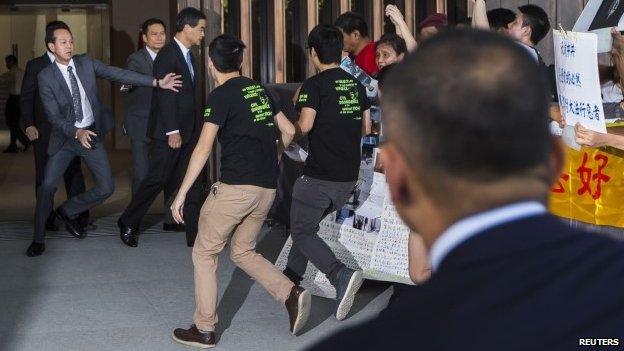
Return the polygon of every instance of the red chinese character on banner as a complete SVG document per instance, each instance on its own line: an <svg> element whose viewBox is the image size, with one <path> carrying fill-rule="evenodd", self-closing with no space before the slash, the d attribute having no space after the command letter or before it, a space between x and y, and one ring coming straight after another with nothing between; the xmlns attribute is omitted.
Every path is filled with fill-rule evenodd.
<svg viewBox="0 0 624 351"><path fill-rule="evenodd" d="M593 168L587 167L588 155L585 151L583 155L582 165L577 169L582 185L582 187L577 192L579 196L589 192L593 199L599 199L601 196L601 186L603 182L605 183L610 180L610 176L602 173L608 162L608 156L601 154L597 154L594 158L594 160L599 162L597 173L593 174ZM595 190L592 195L591 182L595 180Z"/></svg>
<svg viewBox="0 0 624 351"><path fill-rule="evenodd" d="M560 178L557 183L557 186L552 188L551 191L554 193L565 193L565 188L564 183L568 181L570 179L570 175L566 173L562 173L564 174L561 174Z"/></svg>

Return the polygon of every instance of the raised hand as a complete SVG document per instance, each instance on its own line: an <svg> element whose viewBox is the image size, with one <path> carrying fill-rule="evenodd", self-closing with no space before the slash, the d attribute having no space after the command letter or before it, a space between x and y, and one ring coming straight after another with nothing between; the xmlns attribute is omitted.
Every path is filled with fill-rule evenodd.
<svg viewBox="0 0 624 351"><path fill-rule="evenodd" d="M404 22L404 18L402 13L400 11L396 5L387 5L385 11L385 15L389 17L392 22L395 26Z"/></svg>
<svg viewBox="0 0 624 351"><path fill-rule="evenodd" d="M178 88L182 87L182 83L181 76L174 73L170 73L166 75L166 76L159 80L159 86L161 89L170 90L177 92L179 91Z"/></svg>

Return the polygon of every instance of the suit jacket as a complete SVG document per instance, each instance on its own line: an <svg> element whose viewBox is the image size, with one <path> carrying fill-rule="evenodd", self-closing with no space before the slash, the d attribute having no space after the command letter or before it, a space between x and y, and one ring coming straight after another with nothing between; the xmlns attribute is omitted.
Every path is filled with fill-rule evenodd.
<svg viewBox="0 0 624 351"><path fill-rule="evenodd" d="M147 136L147 127L151 109L152 100L152 96L154 88L150 87L134 87L134 85L126 95L125 99L126 103L126 113L124 121L124 126L127 133L132 139L145 139ZM135 52L128 57L127 64L127 69L143 74L152 76L153 72L153 61L147 49L144 48Z"/></svg>
<svg viewBox="0 0 624 351"><path fill-rule="evenodd" d="M469 239L451 251L427 283L411 288L399 295L393 303L376 318L359 326L338 333L313 347L313 350L504 350L565 350L590 349L579 347L579 338L618 338L621 347L624 328L624 243L596 234L574 230L551 215L540 215L499 225Z"/></svg>
<svg viewBox="0 0 624 351"><path fill-rule="evenodd" d="M154 62L154 76L160 78L172 72L182 76L182 86L177 93L170 90L156 90L153 95L152 110L148 126L148 136L153 139L162 140L168 140L166 133L179 129L183 144L197 139L196 132L201 131L201 121L198 117L195 98L195 87L181 49L174 39L160 50Z"/></svg>
<svg viewBox="0 0 624 351"><path fill-rule="evenodd" d="M54 64L43 69L38 76L38 82L41 99L47 116L52 126L49 145L48 154L53 155L59 150L68 138L74 138L76 131L71 92L58 66ZM102 78L122 83L140 86L152 86L153 77L107 65L86 55L75 55L73 59L76 69L76 73L82 84L94 114L95 130L100 139L114 127L114 121L111 113L99 99L96 82L96 78Z"/></svg>
<svg viewBox="0 0 624 351"><path fill-rule="evenodd" d="M45 68L51 64L49 56L45 52L42 56L32 59L27 63L21 89L20 98L20 108L21 112L20 119L20 124L23 130L31 126L36 126L40 134L40 138L49 135L51 127L46 115L39 93L37 75Z"/></svg>

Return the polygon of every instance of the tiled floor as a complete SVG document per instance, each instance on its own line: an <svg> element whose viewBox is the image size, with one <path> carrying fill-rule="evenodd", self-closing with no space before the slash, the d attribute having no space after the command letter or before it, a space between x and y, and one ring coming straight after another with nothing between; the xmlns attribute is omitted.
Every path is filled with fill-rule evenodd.
<svg viewBox="0 0 624 351"><path fill-rule="evenodd" d="M34 175L31 152L17 154L0 154L0 291L0 350L99 350L190 350L174 343L169 336L173 328L188 325L191 321L194 303L191 249L186 246L184 233L167 233L160 231L161 199L157 201L146 221L150 228L142 235L139 248L126 248L117 237L114 224L119 213L128 202L130 157L126 151L111 154L117 190L107 202L93 212L98 228L82 241L61 232L49 236L44 256L29 259L24 253L32 235L32 210L34 206ZM220 339L216 350L299 350L336 330L374 316L386 305L392 290L384 283L367 282L361 289L349 319L339 322L332 316L333 301L314 297L312 315L301 336L295 337L289 333L286 310L257 284L232 264L226 247L219 262L218 278L221 297L219 308L220 323L217 328ZM286 238L284 228L265 229L258 250L271 260L275 260ZM63 193L59 190L57 197L62 200ZM0 134L0 143L6 136Z"/></svg>

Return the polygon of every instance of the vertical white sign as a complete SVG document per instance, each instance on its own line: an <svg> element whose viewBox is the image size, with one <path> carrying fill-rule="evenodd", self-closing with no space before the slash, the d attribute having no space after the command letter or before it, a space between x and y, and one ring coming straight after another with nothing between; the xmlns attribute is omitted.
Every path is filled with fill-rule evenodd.
<svg viewBox="0 0 624 351"><path fill-rule="evenodd" d="M560 109L566 120L566 125L573 126L578 123L591 130L602 133L606 133L606 126L601 94L598 70L597 47L597 36L591 33L565 32L553 30L555 58L555 71Z"/></svg>

